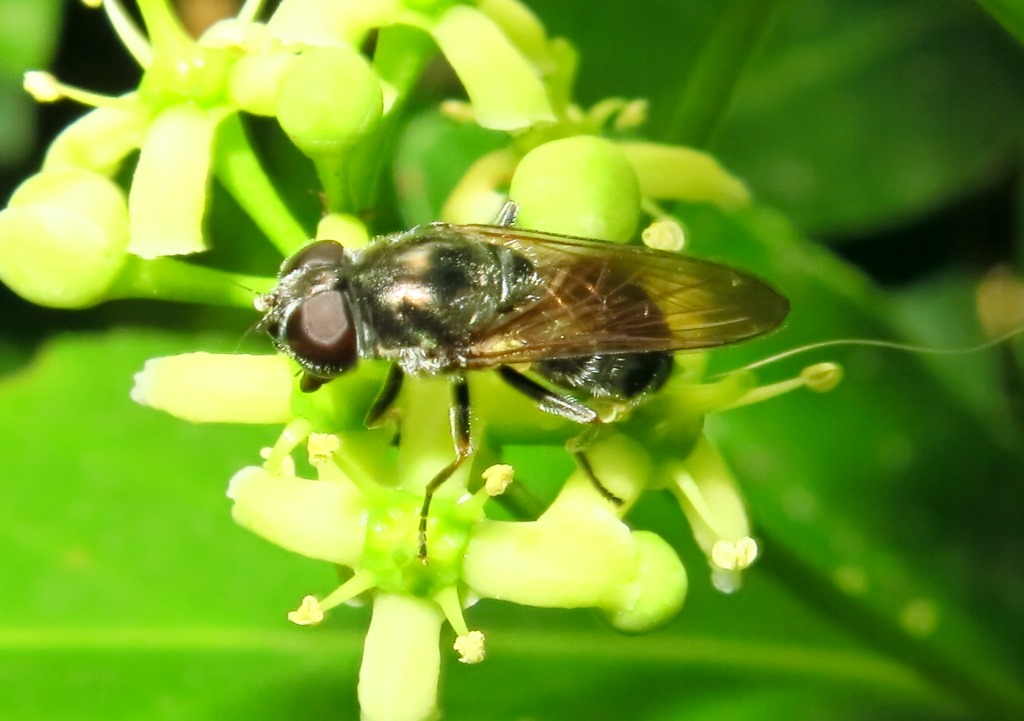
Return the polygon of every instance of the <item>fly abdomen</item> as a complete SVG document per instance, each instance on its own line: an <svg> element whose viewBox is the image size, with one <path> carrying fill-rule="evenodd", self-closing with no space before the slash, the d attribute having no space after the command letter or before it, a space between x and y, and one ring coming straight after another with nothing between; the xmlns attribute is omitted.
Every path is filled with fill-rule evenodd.
<svg viewBox="0 0 1024 721"><path fill-rule="evenodd" d="M593 398L605 398L625 401L632 400L661 388L667 380L672 369L673 357L671 352L653 352L649 353L621 353L546 360L534 363L531 369L553 383L571 390L580 391Z"/></svg>

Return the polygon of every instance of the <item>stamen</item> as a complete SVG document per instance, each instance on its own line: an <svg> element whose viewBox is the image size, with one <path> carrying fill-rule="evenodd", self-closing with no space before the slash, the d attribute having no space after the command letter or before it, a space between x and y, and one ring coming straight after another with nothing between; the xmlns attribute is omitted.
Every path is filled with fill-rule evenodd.
<svg viewBox="0 0 1024 721"><path fill-rule="evenodd" d="M642 231L641 238L644 245L653 249L674 252L680 251L685 246L685 234L681 225L673 219L667 217L655 221Z"/></svg>
<svg viewBox="0 0 1024 721"><path fill-rule="evenodd" d="M310 464L316 467L325 465L329 463L334 453L338 451L340 447L340 441L336 435L329 433L310 433L307 443L308 457Z"/></svg>
<svg viewBox="0 0 1024 721"><path fill-rule="evenodd" d="M128 51L140 66L145 69L149 68L152 62L152 48L148 40L119 0L83 0L83 3L90 7L96 8L102 6L117 36Z"/></svg>
<svg viewBox="0 0 1024 721"><path fill-rule="evenodd" d="M123 97L112 97L96 93L62 83L51 73L39 70L32 70L25 73L23 77L23 87L37 102L48 103L55 102L65 98L88 106L131 110L136 107L134 102Z"/></svg>
<svg viewBox="0 0 1024 721"><path fill-rule="evenodd" d="M485 482L484 488L487 494L492 497L502 495L514 479L514 470L512 466L507 464L494 464L483 471L482 476Z"/></svg>
<svg viewBox="0 0 1024 721"><path fill-rule="evenodd" d="M463 615L461 601L455 586L450 586L443 589L435 596L435 600L451 626L457 635L453 648L459 655L460 662L470 664L478 663L485 659L484 634L479 631L469 631Z"/></svg>
<svg viewBox="0 0 1024 721"><path fill-rule="evenodd" d="M723 539L716 542L712 548L710 555L711 562L724 571L738 571L748 568L757 558L759 554L758 546L755 540L749 536L744 536L734 543Z"/></svg>
<svg viewBox="0 0 1024 721"><path fill-rule="evenodd" d="M287 613L288 620L298 625L315 625L323 621L325 612L351 599L376 585L376 579L373 573L362 569L325 598L318 601L314 596L308 595L304 597L298 609Z"/></svg>
<svg viewBox="0 0 1024 721"><path fill-rule="evenodd" d="M236 15L236 20L245 23L253 22L261 13L266 0L246 0Z"/></svg>
<svg viewBox="0 0 1024 721"><path fill-rule="evenodd" d="M269 456L266 460L265 467L270 472L280 472L284 463L289 459L291 452L308 438L311 431L311 424L307 419L297 418L289 422L282 431Z"/></svg>
<svg viewBox="0 0 1024 721"><path fill-rule="evenodd" d="M294 624L303 626L310 625L316 625L322 622L325 616L324 612L316 598L312 595L308 595L303 598L298 609L289 612L287 615L288 620Z"/></svg>
<svg viewBox="0 0 1024 721"><path fill-rule="evenodd" d="M63 98L64 94L60 84L52 74L45 71L34 70L26 72L23 77L23 87L37 102L46 103L55 102Z"/></svg>
<svg viewBox="0 0 1024 721"><path fill-rule="evenodd" d="M806 367L800 374L801 379L805 381L806 387L815 392L822 393L830 391L836 387L842 379L843 370L841 365L829 362L823 362Z"/></svg>
<svg viewBox="0 0 1024 721"><path fill-rule="evenodd" d="M772 384L756 387L731 403L722 406L717 410L726 410L749 405L771 399L800 388L806 387L816 392L827 392L836 387L842 378L842 367L835 363L825 362L812 365L803 369L798 377L789 379Z"/></svg>
<svg viewBox="0 0 1024 721"><path fill-rule="evenodd" d="M621 109L617 115L613 123L613 129L617 131L622 131L634 129L646 123L648 115L649 103L647 99L640 98L627 102Z"/></svg>
<svg viewBox="0 0 1024 721"><path fill-rule="evenodd" d="M453 649L459 653L459 662L469 664L475 664L484 660L486 655L485 642L485 636L480 630L474 630L465 635L461 635L457 637L453 645Z"/></svg>
<svg viewBox="0 0 1024 721"><path fill-rule="evenodd" d="M294 460L289 454L280 459L275 462L274 473L285 476L296 476L297 472ZM265 461L269 462L273 455L274 449L269 447L260 448L259 456ZM270 470L266 463L264 465Z"/></svg>
<svg viewBox="0 0 1024 721"><path fill-rule="evenodd" d="M721 539L724 535L718 525L715 513L711 509L695 480L688 474L677 479L677 487L689 503L695 514L704 524L711 533Z"/></svg>
<svg viewBox="0 0 1024 721"><path fill-rule="evenodd" d="M439 108L439 112L446 117L459 122L467 123L474 122L475 116L472 105L464 101L452 100L445 100L440 103Z"/></svg>

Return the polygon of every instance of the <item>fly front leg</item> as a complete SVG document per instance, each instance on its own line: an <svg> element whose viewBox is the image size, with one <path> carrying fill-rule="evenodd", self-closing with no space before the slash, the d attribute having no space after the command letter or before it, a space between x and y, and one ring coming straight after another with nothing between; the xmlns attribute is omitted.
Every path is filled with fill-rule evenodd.
<svg viewBox="0 0 1024 721"><path fill-rule="evenodd" d="M600 417L595 411L569 395L558 394L529 377L509 366L498 367L499 374L508 384L534 401L542 411L587 426L581 435L568 442L567 447L581 469L604 498L618 505L622 505L623 501L604 486L594 473L592 467L584 453L592 442L602 424Z"/></svg>
<svg viewBox="0 0 1024 721"><path fill-rule="evenodd" d="M450 421L456 458L439 472L427 485L424 490L424 497L420 513L418 533L418 558L425 565L428 561L427 536L427 524L431 502L434 494L452 475L473 452L471 439L469 391L466 378L461 374L454 377L452 384L452 403L450 411Z"/></svg>
<svg viewBox="0 0 1024 721"><path fill-rule="evenodd" d="M397 364L393 364L389 369L386 379L373 403L367 413L364 424L369 428L375 428L390 420L393 414L393 407L403 384L404 372Z"/></svg>

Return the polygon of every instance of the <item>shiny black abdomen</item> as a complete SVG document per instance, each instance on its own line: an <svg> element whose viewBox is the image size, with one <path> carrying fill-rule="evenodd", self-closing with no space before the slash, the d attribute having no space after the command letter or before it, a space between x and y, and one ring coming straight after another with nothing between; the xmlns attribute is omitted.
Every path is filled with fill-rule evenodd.
<svg viewBox="0 0 1024 721"><path fill-rule="evenodd" d="M541 361L532 365L532 370L556 384L568 389L581 391L594 398L606 398L629 400L661 388L667 380L672 368L673 357L671 352L609 354Z"/></svg>

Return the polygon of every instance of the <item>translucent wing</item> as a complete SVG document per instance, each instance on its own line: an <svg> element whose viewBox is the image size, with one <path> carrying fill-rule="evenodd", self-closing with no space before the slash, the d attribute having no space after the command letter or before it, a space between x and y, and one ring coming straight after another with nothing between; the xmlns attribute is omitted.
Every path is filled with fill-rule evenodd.
<svg viewBox="0 0 1024 721"><path fill-rule="evenodd" d="M768 284L751 275L720 264L657 250L503 227L473 225L458 228L469 238L510 248L526 257L545 281L546 292L534 302L503 315L475 336L467 352L470 366L486 366L601 354L690 350L719 346L755 337L779 325L789 311L788 301Z"/></svg>

